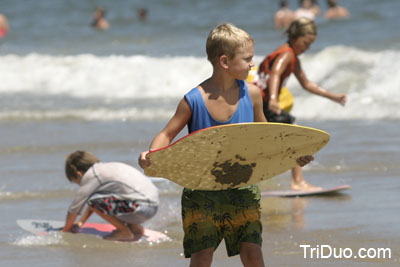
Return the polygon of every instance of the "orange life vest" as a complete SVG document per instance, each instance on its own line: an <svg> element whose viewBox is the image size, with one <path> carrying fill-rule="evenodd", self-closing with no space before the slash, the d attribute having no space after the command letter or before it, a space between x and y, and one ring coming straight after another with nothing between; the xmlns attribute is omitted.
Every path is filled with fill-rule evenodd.
<svg viewBox="0 0 400 267"><path fill-rule="evenodd" d="M269 101L269 89L268 91L269 81L270 69L272 66L275 59L280 55L285 52L289 51L293 54L293 58L289 65L286 69L282 74L280 78L280 82L278 94L279 95L281 89L285 81L295 69L295 66L298 59L291 47L287 46L288 47L283 47L278 49L272 53L267 56L260 65L258 69L258 79L254 83L262 89L262 95L265 102Z"/></svg>

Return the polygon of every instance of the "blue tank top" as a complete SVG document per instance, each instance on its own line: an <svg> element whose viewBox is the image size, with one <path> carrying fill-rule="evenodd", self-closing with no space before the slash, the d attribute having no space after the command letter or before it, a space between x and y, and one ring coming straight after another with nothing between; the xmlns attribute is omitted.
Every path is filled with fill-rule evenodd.
<svg viewBox="0 0 400 267"><path fill-rule="evenodd" d="M239 95L239 102L236 110L229 120L222 122L215 120L208 111L200 91L197 87L193 89L185 95L185 98L189 104L192 112L192 116L188 123L188 127L189 133L195 132L195 131L214 126L236 123L254 122L254 114L252 101L247 88L246 82L242 80L237 80L239 87L240 92Z"/></svg>

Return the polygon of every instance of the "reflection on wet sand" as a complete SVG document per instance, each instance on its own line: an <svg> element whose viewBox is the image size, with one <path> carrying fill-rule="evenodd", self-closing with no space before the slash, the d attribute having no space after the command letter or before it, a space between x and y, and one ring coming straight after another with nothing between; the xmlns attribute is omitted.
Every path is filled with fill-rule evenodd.
<svg viewBox="0 0 400 267"><path fill-rule="evenodd" d="M305 215L307 212L307 207L312 203L316 201L322 201L327 205L337 205L338 202L351 200L351 195L338 193L339 194L333 194L322 196L298 197L291 197L287 198L283 197L270 197L262 198L261 202L262 210L262 221L265 231L270 232L276 232L290 230L300 230L307 227L307 220Z"/></svg>
<svg viewBox="0 0 400 267"><path fill-rule="evenodd" d="M305 198L264 198L261 200L262 210L262 218L263 222L264 230L268 232L276 232L289 230L296 229L301 229L305 227L304 211L309 201Z"/></svg>

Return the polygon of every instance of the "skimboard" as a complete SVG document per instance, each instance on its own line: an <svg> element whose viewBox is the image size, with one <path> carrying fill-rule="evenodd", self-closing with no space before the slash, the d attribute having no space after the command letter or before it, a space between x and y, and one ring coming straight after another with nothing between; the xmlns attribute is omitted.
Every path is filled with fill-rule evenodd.
<svg viewBox="0 0 400 267"><path fill-rule="evenodd" d="M61 231L64 225L64 221L35 220L25 219L27 220L17 220L17 224L24 230L39 236L45 236L53 232ZM94 223L86 222L79 230L78 234L85 234L98 236L103 237L111 233L115 228L113 225L105 223ZM169 237L163 233L145 228L144 236L141 239L132 241L138 241L144 239L150 242L156 242L169 240Z"/></svg>
<svg viewBox="0 0 400 267"><path fill-rule="evenodd" d="M335 187L328 188L324 188L316 190L310 190L306 191L298 190L288 190L276 191L262 192L261 195L263 197L293 197L321 195L337 194L344 190L346 190L352 188L348 185L344 185Z"/></svg>
<svg viewBox="0 0 400 267"><path fill-rule="evenodd" d="M145 174L149 176L166 178L184 187L199 190L224 190L252 184L271 178L296 166L296 159L302 156L315 154L329 142L330 137L328 133L314 128L278 123L268 123L259 122L255 123L247 123L231 124L207 128L191 133L168 146L148 153L147 157L151 159L152 163L149 167L145 168Z"/></svg>

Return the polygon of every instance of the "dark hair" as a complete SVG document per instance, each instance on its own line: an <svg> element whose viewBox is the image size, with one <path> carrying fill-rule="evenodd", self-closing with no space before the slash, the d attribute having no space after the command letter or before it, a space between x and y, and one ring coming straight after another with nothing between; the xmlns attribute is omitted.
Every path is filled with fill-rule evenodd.
<svg viewBox="0 0 400 267"><path fill-rule="evenodd" d="M319 5L319 3L315 0L310 0L311 4L314 5ZM305 0L299 0L299 5L301 6Z"/></svg>
<svg viewBox="0 0 400 267"><path fill-rule="evenodd" d="M337 6L337 2L333 0L328 0L327 3L330 8L336 7Z"/></svg>
<svg viewBox="0 0 400 267"><path fill-rule="evenodd" d="M65 173L68 179L68 180L72 182L72 180L77 178L77 173L78 171L82 173L83 174L91 167L100 160L92 153L85 151L79 151L79 150L74 152L67 156L65 164Z"/></svg>
<svg viewBox="0 0 400 267"><path fill-rule="evenodd" d="M106 16L106 9L102 7L97 7L95 11L100 13L101 16L104 17Z"/></svg>

